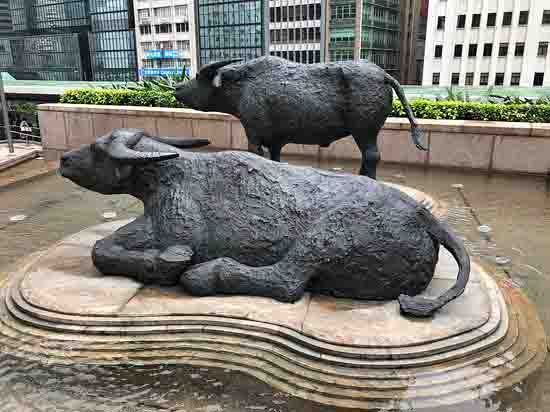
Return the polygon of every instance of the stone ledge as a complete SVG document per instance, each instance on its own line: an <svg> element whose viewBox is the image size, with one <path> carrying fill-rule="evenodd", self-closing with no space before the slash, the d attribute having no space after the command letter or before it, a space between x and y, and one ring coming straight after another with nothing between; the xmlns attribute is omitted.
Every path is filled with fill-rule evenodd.
<svg viewBox="0 0 550 412"><path fill-rule="evenodd" d="M419 124L425 131L456 133L491 134L518 136L550 137L550 123L529 123L461 120L450 120L418 119ZM204 112L190 109L130 106L111 106L50 103L38 105L38 110L43 111L110 114L116 113L123 115L154 117L161 117L210 120L237 120L234 116L217 112ZM407 118L390 118L386 122L384 128L390 130L410 130L410 124Z"/></svg>

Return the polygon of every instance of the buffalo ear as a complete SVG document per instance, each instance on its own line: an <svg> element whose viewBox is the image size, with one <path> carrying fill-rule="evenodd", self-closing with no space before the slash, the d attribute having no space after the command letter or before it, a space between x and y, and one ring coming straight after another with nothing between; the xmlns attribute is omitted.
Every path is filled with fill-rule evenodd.
<svg viewBox="0 0 550 412"><path fill-rule="evenodd" d="M241 59L228 59L230 60L225 60L217 62L211 63L202 67L199 72L197 76L198 80L205 80L209 82L213 81L217 74L219 69L225 66L241 61Z"/></svg>

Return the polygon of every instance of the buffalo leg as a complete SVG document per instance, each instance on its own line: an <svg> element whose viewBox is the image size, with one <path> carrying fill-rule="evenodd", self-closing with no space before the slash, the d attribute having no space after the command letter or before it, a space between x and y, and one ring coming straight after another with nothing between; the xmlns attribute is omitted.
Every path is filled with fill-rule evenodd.
<svg viewBox="0 0 550 412"><path fill-rule="evenodd" d="M311 229L298 238L294 245L280 261L272 265L259 267L253 267L242 264L230 258L218 258L192 267L183 274L180 280L184 288L191 294L202 296L220 294L230 294L249 295L269 297L284 302L295 302L302 297L311 280L322 273L330 273L335 277L345 265L346 261L345 257L352 248L352 238L346 235L346 231L344 225L343 212L337 210L313 224Z"/></svg>
<svg viewBox="0 0 550 412"><path fill-rule="evenodd" d="M280 156L283 145L277 145L273 144L270 148L270 157L272 161L280 162Z"/></svg>
<svg viewBox="0 0 550 412"><path fill-rule="evenodd" d="M97 269L107 275L121 275L135 278L139 281L147 284L152 283L162 285L172 285L177 283L180 273L190 265L193 252L188 246L171 246L165 249L159 248L153 240L151 233L151 228L146 219L142 216L109 236L96 242L92 251L92 260Z"/></svg>
<svg viewBox="0 0 550 412"><path fill-rule="evenodd" d="M362 160L361 164L360 175L368 176L373 179L376 179L377 166L380 160L380 156L377 143L378 130L375 132L370 132L360 135L353 135L355 141L359 147L362 154Z"/></svg>

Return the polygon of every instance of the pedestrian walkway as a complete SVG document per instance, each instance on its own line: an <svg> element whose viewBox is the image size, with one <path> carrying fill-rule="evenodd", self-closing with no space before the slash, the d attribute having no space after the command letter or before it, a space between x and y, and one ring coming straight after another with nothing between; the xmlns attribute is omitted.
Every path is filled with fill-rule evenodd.
<svg viewBox="0 0 550 412"><path fill-rule="evenodd" d="M42 151L42 147L38 145L32 144L28 144L18 143L14 144L14 153L9 153L9 148L7 144L3 143L0 146L0 171L18 164L32 158L39 156Z"/></svg>

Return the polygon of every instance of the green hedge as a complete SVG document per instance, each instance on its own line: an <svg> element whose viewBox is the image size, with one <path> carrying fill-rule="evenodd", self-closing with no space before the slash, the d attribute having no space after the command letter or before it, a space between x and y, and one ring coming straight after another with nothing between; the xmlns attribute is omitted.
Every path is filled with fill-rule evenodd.
<svg viewBox="0 0 550 412"><path fill-rule="evenodd" d="M550 104L508 104L450 101L436 101L421 99L411 101L411 105L417 118L426 119L467 120L480 120L514 122L527 122L550 123ZM107 105L168 107L181 107L171 92L144 90L112 89L99 89L89 88L85 89L67 90L60 98L61 103ZM406 117L399 100L394 100L391 117Z"/></svg>
<svg viewBox="0 0 550 412"><path fill-rule="evenodd" d="M550 123L550 104L509 104L491 103L448 101L436 101L421 99L411 101L411 105L414 113L417 118L425 119L448 120L474 120L493 121ZM399 101L394 100L393 109L391 116L396 117L406 117L402 106Z"/></svg>
<svg viewBox="0 0 550 412"><path fill-rule="evenodd" d="M81 89L66 90L60 98L59 103L80 104L107 105L136 106L165 107L180 107L175 97L172 92L153 91L145 90L111 89L85 88Z"/></svg>

